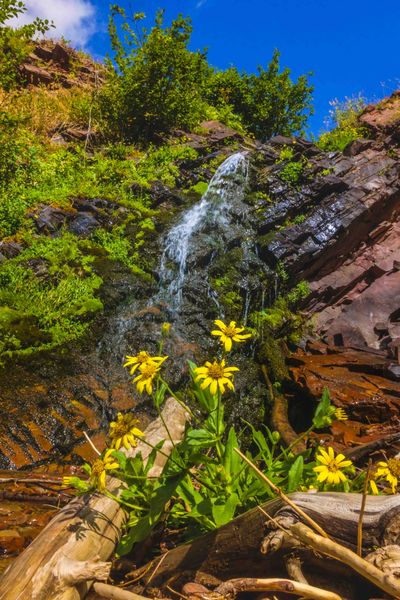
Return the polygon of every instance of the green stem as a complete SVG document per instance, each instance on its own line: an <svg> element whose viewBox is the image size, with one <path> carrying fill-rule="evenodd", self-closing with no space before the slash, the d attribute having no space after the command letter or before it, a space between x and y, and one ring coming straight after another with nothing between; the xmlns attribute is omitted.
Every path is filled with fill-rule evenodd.
<svg viewBox="0 0 400 600"><path fill-rule="evenodd" d="M313 428L312 425L311 427L301 434L283 451L277 456L279 457L274 458L274 462L282 458L286 452L290 452L290 451L295 445L306 437L312 432Z"/></svg>
<svg viewBox="0 0 400 600"><path fill-rule="evenodd" d="M156 448L151 444L142 438L141 442L142 441L147 445L153 449L154 449L169 460L183 471L188 471L193 478L199 483L210 490L211 492L214 489L202 480L195 474L191 472L188 468L178 462L173 458L169 455L168 455L160 449Z"/></svg>
<svg viewBox="0 0 400 600"><path fill-rule="evenodd" d="M216 443L216 449L218 456L219 459L222 459L223 453L223 448L222 444L220 440L220 407L222 396L220 390L218 390L217 393L217 411L216 438L217 436L218 440Z"/></svg>
<svg viewBox="0 0 400 600"><path fill-rule="evenodd" d="M159 406L156 406L157 411L160 419L162 423L163 424L168 436L173 447L174 448L176 448L176 446L173 439L169 429L160 409ZM157 385L156 398L159 391L159 386L160 382L165 384L160 375L157 380Z"/></svg>

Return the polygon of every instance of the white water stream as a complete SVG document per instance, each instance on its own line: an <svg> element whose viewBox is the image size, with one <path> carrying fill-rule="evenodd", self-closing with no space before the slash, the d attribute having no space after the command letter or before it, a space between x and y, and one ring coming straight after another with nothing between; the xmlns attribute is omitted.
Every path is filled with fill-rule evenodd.
<svg viewBox="0 0 400 600"><path fill-rule="evenodd" d="M216 227L228 227L230 218L229 208L233 199L243 200L248 172L248 159L244 153L236 153L225 160L220 166L211 180L207 190L198 203L184 213L176 225L170 230L165 239L159 269L160 288L156 300L165 301L175 310L179 309L183 296L183 288L187 272L187 260L192 247L193 237L196 233L200 232L205 225Z"/></svg>

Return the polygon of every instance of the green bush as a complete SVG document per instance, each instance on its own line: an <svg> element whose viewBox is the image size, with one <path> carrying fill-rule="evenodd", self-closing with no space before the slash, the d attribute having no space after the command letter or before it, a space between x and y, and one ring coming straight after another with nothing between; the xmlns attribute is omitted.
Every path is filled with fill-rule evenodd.
<svg viewBox="0 0 400 600"><path fill-rule="evenodd" d="M281 72L279 62L280 54L276 49L271 60L266 69L258 67L258 74L240 73L235 67L213 73L208 84L206 96L210 104L218 107L227 105L232 107L234 113L238 115L245 127L259 139L263 141L274 135L291 135L295 133L302 133L308 118L312 111L311 96L313 89L308 80L308 75L301 75L296 82L292 82L289 68L284 68Z"/></svg>
<svg viewBox="0 0 400 600"><path fill-rule="evenodd" d="M109 26L116 67L110 62L109 80L100 95L100 104L105 126L111 134L128 139L150 139L158 134L167 132L174 128L193 129L204 119L217 119L243 133L250 132L263 141L275 134L289 135L302 132L311 111L311 94L313 89L308 80L308 75L301 75L294 83L291 79L289 68L280 69L279 53L276 49L267 68L259 67L257 74L240 73L235 67L219 72L208 65L206 52L190 51L188 47L192 31L191 20L180 16L168 27L163 26L163 10L157 13L155 24L149 31L131 26L123 9L114 5ZM144 16L141 12L134 16L135 26ZM118 27L118 18L122 18L122 25Z"/></svg>
<svg viewBox="0 0 400 600"><path fill-rule="evenodd" d="M109 63L110 71L109 79L100 96L102 110L114 133L128 139L150 139L159 133L170 131L174 126L189 129L199 123L205 113L205 103L202 98L202 92L209 69L205 53L188 49L192 29L190 20L180 16L172 22L170 27L163 27L163 11L158 11L154 26L149 32L143 28L140 35L135 28L130 26L124 10L117 6L113 6L109 29L117 67ZM117 23L119 17L123 20L122 28L125 33L123 41L119 36ZM145 16L137 13L134 18L137 23Z"/></svg>
<svg viewBox="0 0 400 600"><path fill-rule="evenodd" d="M365 127L361 126L358 120L359 113L366 107L365 99L359 96L355 98L347 98L342 102L335 100L330 103L332 107L327 124L333 126L331 130L321 134L317 144L323 151L343 151L346 146L353 140L365 137L368 133Z"/></svg>

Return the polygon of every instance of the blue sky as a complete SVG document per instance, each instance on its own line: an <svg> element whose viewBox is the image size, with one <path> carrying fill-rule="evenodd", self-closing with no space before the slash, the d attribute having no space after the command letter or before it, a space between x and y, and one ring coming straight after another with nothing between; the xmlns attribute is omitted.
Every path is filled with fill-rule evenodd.
<svg viewBox="0 0 400 600"><path fill-rule="evenodd" d="M384 0L380 3L367 0L215 0L120 0L119 4L134 11L143 11L150 16L158 6L166 8L169 19L180 12L192 18L194 30L191 45L193 49L208 47L209 61L216 67L225 68L232 64L249 72L255 71L258 64L267 65L276 46L281 52L281 64L290 68L294 77L307 72L313 71L315 113L310 122L312 132L318 133L329 110L329 100L362 94L369 100L378 99L400 87L400 55L399 48L400 0ZM108 49L106 28L109 0L27 0L27 5L44 13L54 7L56 23L60 32L73 14L80 14L80 23L69 24L72 42L83 44L98 56L104 56Z"/></svg>

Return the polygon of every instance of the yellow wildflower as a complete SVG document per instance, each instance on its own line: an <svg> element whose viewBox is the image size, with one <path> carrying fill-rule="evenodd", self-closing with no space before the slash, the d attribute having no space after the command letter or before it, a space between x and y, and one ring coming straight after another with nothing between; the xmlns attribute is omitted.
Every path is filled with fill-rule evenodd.
<svg viewBox="0 0 400 600"><path fill-rule="evenodd" d="M132 367L130 370L130 374L133 375L138 368L143 365L150 362L154 363L158 366L162 364L166 359L168 357L151 356L148 352L144 351L140 351L137 355L133 356L126 356L126 361L123 366L126 367Z"/></svg>
<svg viewBox="0 0 400 600"><path fill-rule="evenodd" d="M352 461L346 460L344 454L338 454L336 457L332 447L328 447L327 451L321 447L318 451L321 453L316 456L316 461L321 464L312 469L318 474L317 481L335 485L348 480L342 470L352 466Z"/></svg>
<svg viewBox="0 0 400 600"><path fill-rule="evenodd" d="M230 390L234 390L233 382L231 380L234 371L239 371L238 367L226 367L224 358L219 364L215 359L213 363L207 361L203 367L198 367L194 370L196 375L195 381L203 380L200 387L203 389L209 388L212 395L216 394L218 389L224 394L226 385Z"/></svg>
<svg viewBox="0 0 400 600"><path fill-rule="evenodd" d="M215 320L214 323L220 329L211 331L212 335L221 337L219 338L226 352L229 352L232 348L232 342L243 342L247 339L251 337L251 333L245 334L241 333L246 329L243 327L237 327L235 321L231 321L229 325L225 325L221 320Z"/></svg>
<svg viewBox="0 0 400 600"><path fill-rule="evenodd" d="M145 390L150 396L152 393L152 383L154 378L160 370L159 366L154 362L150 361L141 365L139 368L140 374L132 381L135 383L138 390L141 395Z"/></svg>
<svg viewBox="0 0 400 600"><path fill-rule="evenodd" d="M341 408L336 408L334 414L334 415L338 421L344 421L348 420L348 416L345 410Z"/></svg>
<svg viewBox="0 0 400 600"><path fill-rule="evenodd" d="M395 493L398 485L398 479L400 476L400 460L393 458L384 463L384 461L378 462L377 468L374 474L375 478L384 478L391 486L393 495Z"/></svg>
<svg viewBox="0 0 400 600"><path fill-rule="evenodd" d="M369 485L371 489L371 491L373 495L377 495L379 494L379 490L378 489L375 481L373 480L375 479L370 479L369 481Z"/></svg>
<svg viewBox="0 0 400 600"><path fill-rule="evenodd" d="M109 436L112 440L111 447L117 449L118 451L122 444L127 450L131 447L136 447L137 443L136 438L144 436L144 433L135 426L139 423L139 420L134 418L132 414L126 414L118 413L117 420L110 423L110 427Z"/></svg>
<svg viewBox="0 0 400 600"><path fill-rule="evenodd" d="M91 467L91 472L89 481L91 485L101 491L106 488L106 472L112 470L117 469L119 465L115 458L112 455L114 451L113 449L107 449L102 457L100 457L94 461Z"/></svg>

